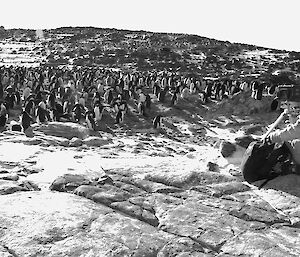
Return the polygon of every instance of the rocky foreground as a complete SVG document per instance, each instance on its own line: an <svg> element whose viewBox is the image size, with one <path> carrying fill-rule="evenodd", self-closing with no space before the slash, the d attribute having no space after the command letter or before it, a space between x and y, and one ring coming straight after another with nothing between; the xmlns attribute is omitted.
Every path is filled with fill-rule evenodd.
<svg viewBox="0 0 300 257"><path fill-rule="evenodd" d="M0 151L0 220L0 256L137 256L283 256L300 256L300 191L299 187L300 177L292 175L277 178L258 191L258 186L247 184L242 178L239 167L246 140L236 140L231 143L234 149L229 155L220 150L225 141L221 137L235 138L239 133L224 129L221 135L219 126L211 127L207 132L207 137L211 133L210 141L201 145L191 143L181 142L154 131L129 133L121 130L115 135L104 133L91 136L85 127L68 123L51 123L47 126L34 126L34 137L30 138L18 132L5 131L1 134Z"/></svg>

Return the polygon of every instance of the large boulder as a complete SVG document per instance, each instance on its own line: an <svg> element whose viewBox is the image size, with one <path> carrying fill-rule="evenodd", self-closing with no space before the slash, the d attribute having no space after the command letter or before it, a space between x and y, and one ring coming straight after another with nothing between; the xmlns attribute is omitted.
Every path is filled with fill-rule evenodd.
<svg viewBox="0 0 300 257"><path fill-rule="evenodd" d="M69 139L76 138L83 139L87 138L90 134L89 130L88 128L76 123L68 122L50 122L47 124L35 124L34 127L34 131L42 132L43 133L47 135L49 135L61 137Z"/></svg>

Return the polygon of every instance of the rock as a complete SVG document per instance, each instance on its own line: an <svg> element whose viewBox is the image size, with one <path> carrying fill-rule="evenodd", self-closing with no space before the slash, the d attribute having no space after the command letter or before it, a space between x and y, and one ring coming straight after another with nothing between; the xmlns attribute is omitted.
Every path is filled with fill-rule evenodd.
<svg viewBox="0 0 300 257"><path fill-rule="evenodd" d="M74 190L74 194L85 197L89 199L92 199L93 195L94 195L99 192L105 191L106 189L102 187L102 188L96 186L90 185L82 185L78 187Z"/></svg>
<svg viewBox="0 0 300 257"><path fill-rule="evenodd" d="M34 135L32 127L28 127L24 132L26 136L30 138L34 137Z"/></svg>
<svg viewBox="0 0 300 257"><path fill-rule="evenodd" d="M163 232L152 226L135 218L130 217L117 212L112 209L73 194L46 192L40 192L27 192L23 194L15 194L4 196L0 196L0 206L9 206L9 208L0 208L1 225L0 227L1 245L4 249L0 248L0 252L6 249L13 256L38 256L61 256L157 256L157 253L171 240L175 240L176 236Z"/></svg>
<svg viewBox="0 0 300 257"><path fill-rule="evenodd" d="M78 147L82 145L83 143L81 139L74 137L69 141L69 146L72 147Z"/></svg>
<svg viewBox="0 0 300 257"><path fill-rule="evenodd" d="M19 178L20 177L16 174L1 174L0 177L0 179L4 180L8 180L17 181Z"/></svg>
<svg viewBox="0 0 300 257"><path fill-rule="evenodd" d="M118 188L113 186L106 187L107 189L107 190L97 193L93 195L92 200L98 203L103 203L101 204L109 205L113 202L119 202L127 200L131 195L129 193Z"/></svg>
<svg viewBox="0 0 300 257"><path fill-rule="evenodd" d="M220 147L220 151L223 157L229 157L236 151L236 147L233 143L226 141L222 141Z"/></svg>
<svg viewBox="0 0 300 257"><path fill-rule="evenodd" d="M18 185L26 189L26 191L39 191L41 190L34 182L27 180L26 180L19 182L19 184Z"/></svg>
<svg viewBox="0 0 300 257"><path fill-rule="evenodd" d="M246 148L250 145L249 144L255 140L252 136L246 135L248 136L238 137L235 139L235 143L240 146Z"/></svg>
<svg viewBox="0 0 300 257"><path fill-rule="evenodd" d="M0 195L3 195L12 194L16 192L23 191L28 191L28 189L23 187L19 185L14 181L10 181L0 180Z"/></svg>
<svg viewBox="0 0 300 257"><path fill-rule="evenodd" d="M88 137L90 132L89 133L89 129L79 124L70 122L50 122L47 124L35 125L34 128L37 131L42 132L47 135L49 135L71 139L74 137L81 139L84 139Z"/></svg>
<svg viewBox="0 0 300 257"><path fill-rule="evenodd" d="M250 187L245 184L241 182L231 181L233 182L228 182L213 184L205 186L195 186L191 188L191 189L210 194L212 196L216 197L220 197L225 195L232 194L239 192L243 192L251 190L250 189Z"/></svg>
<svg viewBox="0 0 300 257"><path fill-rule="evenodd" d="M62 176L61 176L54 180L50 186L50 190L58 191L63 192L72 192L78 187L82 185L88 185L92 183L92 180L82 175L74 174L66 174Z"/></svg>
<svg viewBox="0 0 300 257"><path fill-rule="evenodd" d="M253 125L253 124L249 126L243 128L245 134L247 135L256 134L254 133L259 132L263 131L263 126L261 125Z"/></svg>
<svg viewBox="0 0 300 257"><path fill-rule="evenodd" d="M62 139L59 143L59 145L67 147L70 145L70 141L67 139L63 140Z"/></svg>
<svg viewBox="0 0 300 257"><path fill-rule="evenodd" d="M140 219L142 218L142 214L143 210L140 206L133 204L128 201L123 201L119 202L113 202L111 205L111 207L127 214L132 217L134 217Z"/></svg>
<svg viewBox="0 0 300 257"><path fill-rule="evenodd" d="M87 145L88 146L92 146L99 147L105 145L106 145L112 142L112 140L107 138L93 137L91 137L91 136L83 140L83 144Z"/></svg>
<svg viewBox="0 0 300 257"><path fill-rule="evenodd" d="M157 227L159 224L159 222L156 216L151 212L147 210L143 210L142 213L142 220L155 227Z"/></svg>
<svg viewBox="0 0 300 257"><path fill-rule="evenodd" d="M177 238L173 240L172 240L165 245L159 252L157 256L158 257L180 256L201 257L206 257L211 255L204 254L206 253L205 249L198 243L188 238Z"/></svg>
<svg viewBox="0 0 300 257"><path fill-rule="evenodd" d="M209 171L214 172L219 172L219 168L218 164L212 162L208 162L207 165Z"/></svg>

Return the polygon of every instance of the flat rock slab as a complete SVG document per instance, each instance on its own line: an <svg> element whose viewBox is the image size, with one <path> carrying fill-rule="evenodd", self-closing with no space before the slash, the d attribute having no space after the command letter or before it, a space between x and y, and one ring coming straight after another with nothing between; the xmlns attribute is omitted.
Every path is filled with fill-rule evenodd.
<svg viewBox="0 0 300 257"><path fill-rule="evenodd" d="M141 221L122 215L110 208L93 202L82 197L71 194L58 192L27 192L22 194L18 193L5 196L0 196L0 206L9 206L9 208L1 208L0 213L1 226L0 229L0 236L2 256L91 256L156 256L163 249L162 253L158 256L168 256L169 251L166 247L170 240L174 240L179 239L175 236L161 231L156 228ZM197 250L201 251L201 247Z"/></svg>

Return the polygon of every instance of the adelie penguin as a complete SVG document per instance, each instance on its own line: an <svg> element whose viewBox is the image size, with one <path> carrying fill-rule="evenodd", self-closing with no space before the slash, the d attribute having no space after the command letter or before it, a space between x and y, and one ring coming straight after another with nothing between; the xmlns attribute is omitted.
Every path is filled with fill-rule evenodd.
<svg viewBox="0 0 300 257"><path fill-rule="evenodd" d="M101 120L103 115L104 107L101 103L97 103L94 108L95 119L97 123Z"/></svg>
<svg viewBox="0 0 300 257"><path fill-rule="evenodd" d="M35 104L33 99L30 99L26 102L25 107L25 111L30 114L33 115L34 113Z"/></svg>
<svg viewBox="0 0 300 257"><path fill-rule="evenodd" d="M33 119L25 109L22 113L21 118L21 125L23 129L24 133L30 126L31 122L33 122Z"/></svg>
<svg viewBox="0 0 300 257"><path fill-rule="evenodd" d="M153 120L153 128L155 129L159 129L161 126L162 116L161 115L157 115Z"/></svg>
<svg viewBox="0 0 300 257"><path fill-rule="evenodd" d="M0 128L4 128L6 125L7 119L8 121L8 116L7 109L4 103L1 102L0 105Z"/></svg>
<svg viewBox="0 0 300 257"><path fill-rule="evenodd" d="M92 111L88 111L86 114L86 122L89 129L95 131L96 129L96 124L94 119L94 115Z"/></svg>

